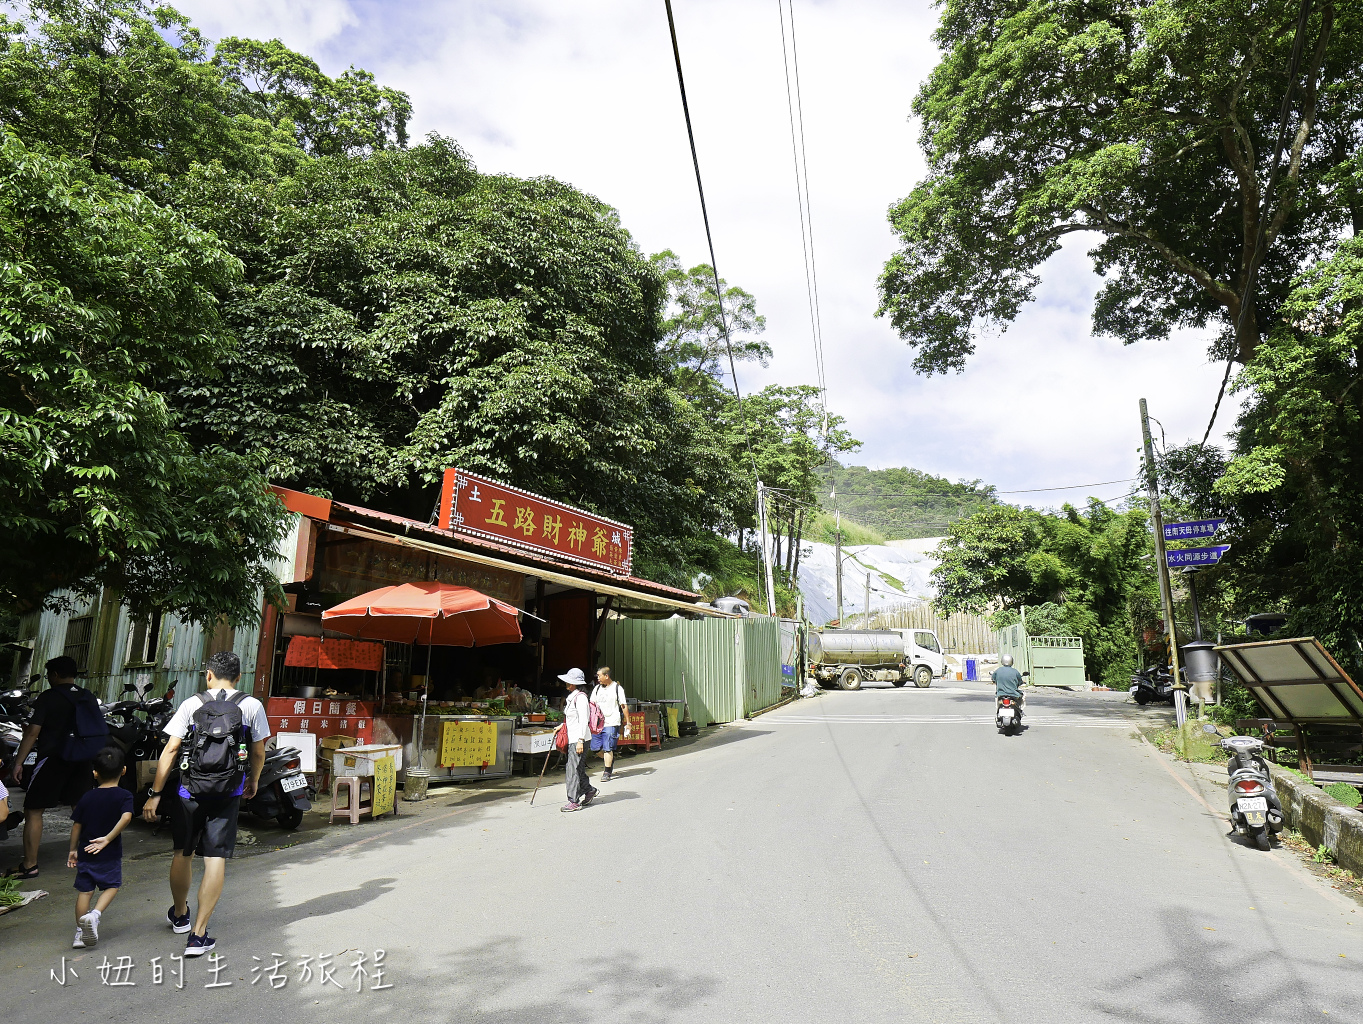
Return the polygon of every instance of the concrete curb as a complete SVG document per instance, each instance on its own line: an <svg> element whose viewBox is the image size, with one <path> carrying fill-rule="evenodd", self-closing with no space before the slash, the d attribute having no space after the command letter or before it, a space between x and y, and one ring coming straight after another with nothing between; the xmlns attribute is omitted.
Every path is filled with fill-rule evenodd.
<svg viewBox="0 0 1363 1024"><path fill-rule="evenodd" d="M1337 864L1359 877L1363 877L1363 812L1346 806L1299 776L1270 764L1270 770L1286 816L1287 824L1299 832L1313 846L1322 846L1331 851Z"/></svg>

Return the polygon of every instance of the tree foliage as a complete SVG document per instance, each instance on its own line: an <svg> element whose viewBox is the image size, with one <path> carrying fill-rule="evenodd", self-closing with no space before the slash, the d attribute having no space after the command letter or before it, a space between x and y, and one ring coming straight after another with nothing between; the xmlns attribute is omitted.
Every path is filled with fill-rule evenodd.
<svg viewBox="0 0 1363 1024"><path fill-rule="evenodd" d="M1091 679L1124 684L1139 653L1139 639L1155 616L1157 586L1150 557L1153 548L1144 511L1117 512L1093 498L1083 511L1068 505L1057 515L1003 504L985 508L953 525L937 552L941 562L931 575L939 590L934 604L940 613L994 611L993 624L1000 628L1017 620L1026 605L1030 634L1038 635L1032 627L1033 608L1040 608L1037 629L1058 629L1083 638L1086 666Z"/></svg>
<svg viewBox="0 0 1363 1024"><path fill-rule="evenodd" d="M1232 386L1248 395L1238 424L1235 448L1228 458L1219 451L1193 445L1169 452L1163 462L1164 481L1174 499L1193 514L1226 516L1222 539L1232 548L1220 565L1203 573L1198 589L1208 605L1235 620L1266 611L1286 611L1291 635L1316 635L1345 665L1361 666L1360 643L1363 639L1363 518L1358 499L1363 487L1363 238L1346 241L1335 255L1306 272L1283 306L1283 318L1264 342L1256 361L1242 371Z"/></svg>
<svg viewBox="0 0 1363 1024"><path fill-rule="evenodd" d="M860 466L844 466L831 460L819 470L823 485L819 499L825 510L832 510L835 500L830 496L836 491L836 506L843 514L878 531L890 539L900 538L941 536L952 523L986 505L995 504L994 487L977 480L953 482L916 469L901 467L873 470Z"/></svg>
<svg viewBox="0 0 1363 1024"><path fill-rule="evenodd" d="M230 342L219 318L214 293L240 274L240 265L214 238L143 196L74 162L32 152L12 134L0 134L0 313L0 455L0 603L19 609L35 608L53 588L113 585L134 605L153 604L206 620L224 612L241 621L258 611L258 588L270 580L263 564L280 535L284 512L250 462L217 447L195 450L175 428L157 382L189 373L209 374Z"/></svg>
<svg viewBox="0 0 1363 1024"><path fill-rule="evenodd" d="M944 55L915 101L930 173L889 215L902 244L881 277L881 312L918 351L914 365L926 373L962 368L981 327L1005 328L1034 293L1039 267L1073 232L1099 236L1089 256L1105 281L1094 310L1094 330L1131 342L1165 336L1178 327L1222 326L1221 353L1249 362L1296 275L1330 246L1343 226L1363 227L1363 99L1357 70L1363 61L1363 19L1356 5L1311 0L1277 192L1266 197L1300 4L1297 0L1193 0L1104 0L1098 4L1056 0L946 0L936 37ZM1241 318L1249 266L1261 228L1266 244L1255 301Z"/></svg>

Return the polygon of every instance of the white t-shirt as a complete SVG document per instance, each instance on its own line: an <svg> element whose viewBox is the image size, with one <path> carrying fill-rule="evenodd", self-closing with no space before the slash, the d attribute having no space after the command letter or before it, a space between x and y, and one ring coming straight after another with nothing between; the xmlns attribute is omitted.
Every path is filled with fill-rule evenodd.
<svg viewBox="0 0 1363 1024"><path fill-rule="evenodd" d="M573 744L579 741L590 742L589 711L587 698L579 689L567 694L564 707L565 724L568 743Z"/></svg>
<svg viewBox="0 0 1363 1024"><path fill-rule="evenodd" d="M265 740L272 735L265 708L257 698L247 695L239 704L243 722L250 739L256 742ZM191 728L193 715L204 703L204 698L207 693L221 693L221 687L201 694L191 695L181 704L163 730L167 735L183 739L187 736Z"/></svg>
<svg viewBox="0 0 1363 1024"><path fill-rule="evenodd" d="M622 722L621 706L626 703L626 696L622 686L617 682L613 681L608 685L597 684L593 689L590 700L601 709L605 727L620 727Z"/></svg>

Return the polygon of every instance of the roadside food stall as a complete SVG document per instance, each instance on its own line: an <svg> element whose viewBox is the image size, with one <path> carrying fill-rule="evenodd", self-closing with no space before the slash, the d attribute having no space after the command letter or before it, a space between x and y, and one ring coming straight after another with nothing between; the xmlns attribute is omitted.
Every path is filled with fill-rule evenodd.
<svg viewBox="0 0 1363 1024"><path fill-rule="evenodd" d="M447 471L437 525L280 488L274 490L299 518L284 546L279 571L288 606L265 608L254 689L277 730L374 742L401 742L414 765L418 757L433 779L476 779L508 774L514 754L539 756L566 694L557 676L575 666L591 676L604 623L613 617L728 616L702 603L700 595L631 576L633 532L623 524L471 474ZM346 632L328 612L378 589L420 583L467 588L513 609L520 621L517 636L462 647L422 642L417 636L361 636Z"/></svg>

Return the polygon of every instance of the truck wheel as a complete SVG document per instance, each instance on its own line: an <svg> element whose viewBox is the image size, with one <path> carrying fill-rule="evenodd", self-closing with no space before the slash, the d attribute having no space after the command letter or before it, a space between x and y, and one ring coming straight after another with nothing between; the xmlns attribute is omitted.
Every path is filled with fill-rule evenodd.
<svg viewBox="0 0 1363 1024"><path fill-rule="evenodd" d="M848 669L843 672L839 680L839 686L846 691L851 691L860 689L862 681L862 677L856 670Z"/></svg>
<svg viewBox="0 0 1363 1024"><path fill-rule="evenodd" d="M909 680L907 677L901 674L892 680L892 685L897 688L905 686Z"/></svg>
<svg viewBox="0 0 1363 1024"><path fill-rule="evenodd" d="M914 682L916 687L921 688L926 688L930 687L933 677L931 669L925 665L919 665L914 672Z"/></svg>

